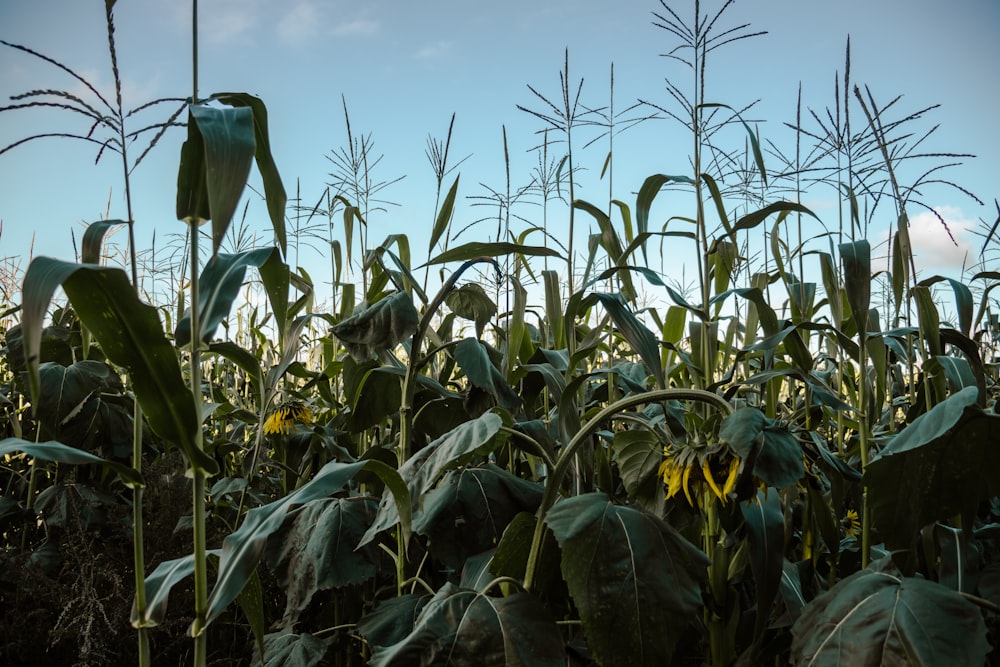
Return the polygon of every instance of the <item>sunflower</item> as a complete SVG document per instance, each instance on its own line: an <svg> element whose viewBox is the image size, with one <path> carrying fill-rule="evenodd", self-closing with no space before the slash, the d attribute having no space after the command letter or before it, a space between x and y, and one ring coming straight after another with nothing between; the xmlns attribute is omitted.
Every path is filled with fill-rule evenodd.
<svg viewBox="0 0 1000 667"><path fill-rule="evenodd" d="M849 509L840 523L840 526L846 536L846 537L856 539L860 533L861 525L858 512L853 509Z"/></svg>
<svg viewBox="0 0 1000 667"><path fill-rule="evenodd" d="M308 424L312 422L313 418L311 410L300 402L292 401L279 406L266 420L263 427L265 434L290 433L296 423Z"/></svg>
<svg viewBox="0 0 1000 667"><path fill-rule="evenodd" d="M712 471L713 463L713 456L707 454L702 457L697 456L696 450L685 448L678 456L670 446L664 448L664 458L657 471L667 488L666 499L676 496L682 489L689 504L695 506L694 497L699 496L702 484L706 484L723 504L727 502L729 494L735 489L740 465L740 458L728 456L719 456L718 460L726 466L725 480L721 489Z"/></svg>

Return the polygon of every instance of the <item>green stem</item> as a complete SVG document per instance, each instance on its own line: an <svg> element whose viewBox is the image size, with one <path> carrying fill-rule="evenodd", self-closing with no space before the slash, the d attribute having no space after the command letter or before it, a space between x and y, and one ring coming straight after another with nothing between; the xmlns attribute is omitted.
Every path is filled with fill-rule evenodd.
<svg viewBox="0 0 1000 667"><path fill-rule="evenodd" d="M609 419L619 412L635 406L656 401L675 400L694 400L716 406L728 415L733 409L723 398L716 394L695 388L669 388L626 397L604 408L581 428L562 450L547 480L538 512L538 518L526 567L524 589L531 590L534 583L535 571L540 554L544 532L544 518L556 499L563 480L575 458L577 450Z"/></svg>
<svg viewBox="0 0 1000 667"><path fill-rule="evenodd" d="M133 547L136 613L141 625L137 628L138 635L139 667L148 667L151 663L148 631L143 622L147 604L145 582L144 543L143 487L138 485L133 488ZM138 472L141 468L142 428L142 413L139 403L135 400L133 419L133 466Z"/></svg>
<svg viewBox="0 0 1000 667"><path fill-rule="evenodd" d="M205 471L196 466L192 466L193 484L192 498L195 595L195 618L191 628L195 643L194 667L205 667L207 658L206 629L208 591L206 550ZM198 426L195 435L195 444L198 449L203 449L203 434L201 428L202 403L201 398L201 330L199 300L198 241L199 235L198 226L199 220L193 220L190 224L191 245L190 318L192 335L191 346L190 373L191 389L194 401L195 422Z"/></svg>

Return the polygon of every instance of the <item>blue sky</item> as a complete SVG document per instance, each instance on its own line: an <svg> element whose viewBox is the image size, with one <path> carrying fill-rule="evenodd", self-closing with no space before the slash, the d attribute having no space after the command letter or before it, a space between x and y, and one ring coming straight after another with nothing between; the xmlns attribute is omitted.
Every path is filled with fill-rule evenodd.
<svg viewBox="0 0 1000 667"><path fill-rule="evenodd" d="M328 157L347 141L340 96L346 98L355 135L371 133L376 155L385 155L373 173L378 181L406 177L383 190L384 198L399 204L369 215L369 240L375 244L393 232L409 234L415 265L426 259L436 184L425 154L428 134L443 140L452 113L457 114L451 148L453 160L469 156L447 180L461 173L456 230L494 212L471 204L504 187L502 129L507 128L513 188L527 186L539 157L530 152L542 123L515 107L544 108L528 84L555 101L566 48L573 87L583 77L582 103L595 108L608 105L610 65L615 63L615 108L624 109L640 97L674 109L663 82L668 77L686 87L683 70L660 56L677 42L667 32L652 25L653 11L664 11L658 0L516 0L500 3L465 0L368 0L201 0L199 92L244 91L260 96L268 106L274 155L291 198L299 186L304 204L318 200L334 168ZM748 114L762 137L792 152L794 137L782 124L794 120L796 95L801 81L804 106L820 112L832 105L835 74L843 73L845 41L851 35L853 81L868 85L882 104L901 94L901 115L935 104L942 106L912 126L919 134L940 123L925 150L973 153L979 157L940 174L977 194L985 206L949 187L929 187L921 199L945 215L960 245L954 248L932 217L912 209L914 240L927 271L952 272L982 244L970 231L997 217L993 200L1000 195L1000 72L1000 4L993 0L898 0L823 2L812 0L739 0L724 14L723 27L745 24L769 34L719 49L709 62L707 100L740 107L760 99ZM0 154L0 259L42 254L72 259L71 229L80 238L85 221L125 216L119 161L108 153L96 167L93 145L45 138ZM160 97L191 95L190 4L185 2L118 0L116 33L126 108ZM69 65L112 99L103 5L99 0L0 1L0 39L25 45ZM617 137L614 197L634 204L634 193L648 174L687 174L691 138L670 120L643 123ZM173 216L176 167L183 130L170 132L132 175L139 248L149 248L154 228L160 248L183 227ZM42 87L82 92L78 84L53 67L15 50L0 46L0 106L12 95ZM87 127L66 113L33 110L0 112L0 147L36 132L85 132ZM608 182L598 179L607 146L602 141L577 153L583 187L577 195L605 208ZM691 215L689 202L668 193L653 219L657 225L671 215ZM805 201L834 226L832 194L829 190L810 192ZM266 209L251 193L247 221L267 240ZM305 247L298 260L323 281L327 259ZM494 222L472 226L460 240L485 240L496 234ZM542 209L524 202L512 212L537 224ZM887 206L870 236L878 244L891 212ZM668 3L684 18L692 16L693 2ZM596 135L584 126L573 139L578 147ZM732 146L742 146L742 135L730 129ZM554 209L555 226L566 210ZM703 10L720 6L705 0Z"/></svg>

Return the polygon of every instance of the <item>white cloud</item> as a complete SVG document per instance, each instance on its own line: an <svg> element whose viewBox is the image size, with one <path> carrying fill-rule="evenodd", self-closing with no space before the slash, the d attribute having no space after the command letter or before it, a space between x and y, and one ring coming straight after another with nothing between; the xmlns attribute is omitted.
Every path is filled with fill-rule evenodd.
<svg viewBox="0 0 1000 667"><path fill-rule="evenodd" d="M333 34L340 37L359 36L368 36L376 34L380 28L380 24L376 21L362 18L358 18L353 20L338 24L333 30Z"/></svg>
<svg viewBox="0 0 1000 667"><path fill-rule="evenodd" d="M321 26L324 22L319 5L313 0L302 0L297 2L287 11L277 25L278 36L284 41L290 43L300 43L317 35Z"/></svg>
<svg viewBox="0 0 1000 667"><path fill-rule="evenodd" d="M426 60L436 59L445 55L452 49L452 42L445 40L440 40L434 43L426 45L418 50L414 55L417 59Z"/></svg>
<svg viewBox="0 0 1000 667"><path fill-rule="evenodd" d="M199 38L212 43L228 43L239 39L254 28L260 15L261 0L213 0L199 4Z"/></svg>
<svg viewBox="0 0 1000 667"><path fill-rule="evenodd" d="M910 218L909 233L916 266L919 271L947 269L961 269L963 265L968 265L975 261L976 252L972 241L973 237L972 230L976 223L964 217L962 211L956 207L943 206L934 208L936 214L926 210ZM938 217L943 218L947 226L947 230Z"/></svg>

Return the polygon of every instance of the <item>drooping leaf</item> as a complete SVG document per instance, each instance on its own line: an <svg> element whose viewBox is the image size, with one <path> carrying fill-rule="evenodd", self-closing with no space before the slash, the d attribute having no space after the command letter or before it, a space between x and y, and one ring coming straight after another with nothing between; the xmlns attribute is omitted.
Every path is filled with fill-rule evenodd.
<svg viewBox="0 0 1000 667"><path fill-rule="evenodd" d="M944 586L925 579L903 577L892 569L876 571L867 569L850 576L810 602L792 629L791 657L793 664L820 667L838 667L844 665L908 665L916 667L935 667L939 665L982 665L990 648L986 640L986 628L978 608Z"/></svg>
<svg viewBox="0 0 1000 667"><path fill-rule="evenodd" d="M352 316L332 327L331 331L344 345L352 357L360 361L366 359L377 358L378 354L394 347L416 331L419 316L409 295L404 292L397 292L363 310L355 312Z"/></svg>
<svg viewBox="0 0 1000 667"><path fill-rule="evenodd" d="M546 521L562 548L562 572L580 614L589 647L597 661L606 666L669 665L676 644L702 608L701 583L705 578L708 559L662 520L631 507L613 505L605 494L591 493L558 501L547 514Z"/></svg>
<svg viewBox="0 0 1000 667"><path fill-rule="evenodd" d="M126 275L119 269L75 264L38 256L29 266L24 279L24 312L22 320L29 379L33 400L38 398L38 359L42 319L56 288L61 284L81 320L99 342L108 360L127 370L142 411L154 432L181 448L191 465L209 474L217 473L218 463L197 446L195 435L198 428L193 396L184 381L175 351L164 335L157 311L139 300Z"/></svg>
<svg viewBox="0 0 1000 667"><path fill-rule="evenodd" d="M582 303L582 308L587 308L595 301L599 302L611 316L616 325L646 367L647 372L654 377L657 387L664 388L664 375L660 360L659 346L651 331L643 324L635 316L622 302L618 295L599 293L591 293Z"/></svg>
<svg viewBox="0 0 1000 667"><path fill-rule="evenodd" d="M794 436L784 426L780 426L770 420L763 430L763 437L760 449L757 454L753 470L754 475L768 486L776 488L787 488L795 486L805 473L802 448Z"/></svg>
<svg viewBox="0 0 1000 667"><path fill-rule="evenodd" d="M867 330L868 317L871 294L871 270L870 245L866 239L854 242L841 244L839 248L844 270L844 286L854 323L860 336L864 336Z"/></svg>
<svg viewBox="0 0 1000 667"><path fill-rule="evenodd" d="M389 416L399 414L402 392L400 377L382 367L375 367L362 374L356 390L347 397L350 402L351 410L348 419L348 427L351 432L359 433L381 422ZM370 362L373 366L376 362Z"/></svg>
<svg viewBox="0 0 1000 667"><path fill-rule="evenodd" d="M373 611L364 616L358 621L357 631L372 646L390 646L402 641L413 629L422 610L431 599L432 595L411 593L380 601Z"/></svg>
<svg viewBox="0 0 1000 667"><path fill-rule="evenodd" d="M872 458L864 474L864 483L869 489L869 505L874 525L889 549L908 549L922 526L976 509L980 501L1000 494L1000 416L985 411L977 405L978 391L975 387L968 387L952 395L916 419L891 439L884 449Z"/></svg>
<svg viewBox="0 0 1000 667"><path fill-rule="evenodd" d="M108 232L114 228L121 225L127 225L128 223L122 220L103 220L93 222L87 225L81 244L81 251L80 262L86 264L100 264L103 253L103 245L104 239Z"/></svg>
<svg viewBox="0 0 1000 667"><path fill-rule="evenodd" d="M269 132L266 106L262 100L246 93L216 93L209 97L229 106L249 108L252 113L254 138L254 158L261 176L268 211L277 242L283 255L287 255L287 244L284 220L287 196L270 150Z"/></svg>
<svg viewBox="0 0 1000 667"><path fill-rule="evenodd" d="M464 319L470 320L475 322L477 337L481 336L485 326L497 313L497 307L478 283L468 283L449 292L445 299L445 303L455 314Z"/></svg>
<svg viewBox="0 0 1000 667"><path fill-rule="evenodd" d="M509 410L514 411L521 405L522 400L513 390L501 374L499 370L491 361L483 343L475 338L465 338L454 347L454 358L458 365L465 373L471 383L491 394L499 404Z"/></svg>
<svg viewBox="0 0 1000 667"><path fill-rule="evenodd" d="M213 255L217 251L226 233L245 186L255 151L253 113L247 108L219 108L193 103L189 106L188 127L188 138L184 145L178 179L177 217L181 220L195 222L212 219ZM207 202L208 217L203 202ZM194 147L200 143L200 150Z"/></svg>
<svg viewBox="0 0 1000 667"><path fill-rule="evenodd" d="M743 407L735 410L725 418L720 428L719 438L722 443L727 444L742 460L748 457L754 445L760 437L766 424L767 419L762 411L755 408Z"/></svg>
<svg viewBox="0 0 1000 667"><path fill-rule="evenodd" d="M377 563L383 552L373 543L356 550L358 542L374 518L377 507L377 501L370 497L350 498L322 498L311 501L284 521L280 529L268 539L266 557L269 568L273 571L286 596L285 623L291 628L317 592L363 583L375 575Z"/></svg>
<svg viewBox="0 0 1000 667"><path fill-rule="evenodd" d="M555 667L566 664L566 654L557 624L542 603L526 592L498 598L459 588L448 582L423 607L410 633L397 643L387 646L373 645L371 663L373 667L441 666L472 663L484 667Z"/></svg>
<svg viewBox="0 0 1000 667"><path fill-rule="evenodd" d="M200 321L202 325L201 339L206 343L210 341L220 323L230 312L233 302L242 290L245 273L248 266L260 267L275 251L269 247L236 254L217 254L211 257L205 266L199 280ZM175 344L180 348L191 342L190 317L188 313L178 323L175 332Z"/></svg>
<svg viewBox="0 0 1000 667"><path fill-rule="evenodd" d="M492 464L486 466L448 471L439 484L423 496L421 508L413 516L413 531L430 537L429 551L442 563L457 570L467 558L495 547L512 519L520 512L535 513L541 500L542 488L540 484L524 480Z"/></svg>
<svg viewBox="0 0 1000 667"><path fill-rule="evenodd" d="M488 411L478 418L464 423L427 445L404 463L398 472L409 491L409 501L406 507L407 512L411 505L418 507L422 498L435 484L444 471L465 464L489 452L499 444L496 437L502 425L502 418ZM400 521L399 499L387 493L382 497L376 518L360 543L364 545L371 541L378 533L395 525Z"/></svg>
<svg viewBox="0 0 1000 667"><path fill-rule="evenodd" d="M428 253L432 251L446 230L452 218L460 175L457 175L452 185L449 189L439 211L433 227L429 242Z"/></svg>
<svg viewBox="0 0 1000 667"><path fill-rule="evenodd" d="M652 431L644 429L615 432L612 446L615 453L619 471L625 488L629 495L641 501L649 499L660 492L662 488L659 483L658 470L663 460L662 447L658 438Z"/></svg>

